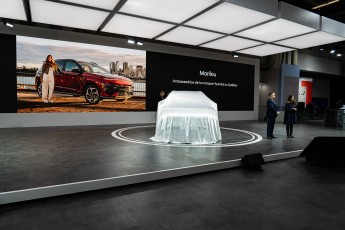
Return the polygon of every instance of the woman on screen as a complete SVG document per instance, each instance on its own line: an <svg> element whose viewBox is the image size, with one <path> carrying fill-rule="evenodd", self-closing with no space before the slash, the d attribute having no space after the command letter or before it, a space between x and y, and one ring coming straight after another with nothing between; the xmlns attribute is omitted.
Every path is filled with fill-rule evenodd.
<svg viewBox="0 0 345 230"><path fill-rule="evenodd" d="M45 61L42 66L41 78L42 86L42 99L44 103L53 103L53 99L52 98L54 90L55 81L54 80L54 72L56 72L58 67L53 58L52 55L48 55Z"/></svg>

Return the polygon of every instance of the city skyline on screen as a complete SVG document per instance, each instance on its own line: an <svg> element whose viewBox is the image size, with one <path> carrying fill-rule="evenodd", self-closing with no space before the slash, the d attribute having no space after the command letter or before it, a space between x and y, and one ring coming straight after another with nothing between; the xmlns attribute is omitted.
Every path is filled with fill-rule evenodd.
<svg viewBox="0 0 345 230"><path fill-rule="evenodd" d="M94 62L109 70L109 66L110 62L120 62L121 67L124 61L135 67L139 65L146 68L146 51L98 45L57 40L21 36L17 36L17 68L25 67L26 68L40 68L47 55L50 54L56 59L72 59L90 62Z"/></svg>

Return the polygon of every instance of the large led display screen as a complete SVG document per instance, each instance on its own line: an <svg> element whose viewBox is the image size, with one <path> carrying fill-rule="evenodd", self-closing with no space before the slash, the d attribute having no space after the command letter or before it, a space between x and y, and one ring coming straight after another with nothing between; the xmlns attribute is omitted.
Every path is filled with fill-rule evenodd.
<svg viewBox="0 0 345 230"><path fill-rule="evenodd" d="M254 65L169 54L99 45L23 36L16 36L16 106L12 106L19 113L75 112L101 112L156 111L158 102L166 97L172 90L201 91L212 100L217 103L219 111L254 111ZM54 88L51 103L45 103L43 99L42 82L40 78L41 68L48 55L52 55L59 67L54 76Z"/></svg>
<svg viewBox="0 0 345 230"><path fill-rule="evenodd" d="M120 48L105 46L30 37L16 36L17 64L17 113L63 112L101 112L134 111L146 111L146 52L140 50ZM48 76L40 78L41 68L48 55L51 55L59 67L52 79L54 86L49 89ZM50 93L46 90L51 90L52 94L49 101L44 99Z"/></svg>
<svg viewBox="0 0 345 230"><path fill-rule="evenodd" d="M148 111L156 111L158 102L166 97L172 90L195 91L201 91L217 104L219 111L254 111L254 65L244 64L222 61L160 53L151 52L147 52L146 56L147 64L147 95L147 100L146 107Z"/></svg>

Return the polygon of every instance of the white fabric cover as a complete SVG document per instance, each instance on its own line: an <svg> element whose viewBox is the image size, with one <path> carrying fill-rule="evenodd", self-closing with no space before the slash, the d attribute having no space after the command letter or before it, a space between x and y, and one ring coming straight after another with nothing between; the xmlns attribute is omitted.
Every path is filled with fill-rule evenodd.
<svg viewBox="0 0 345 230"><path fill-rule="evenodd" d="M174 143L206 144L216 143L221 141L221 135L218 117L217 104L210 99L201 91L172 91L167 98L159 102L157 112L155 136L149 139L159 142Z"/></svg>

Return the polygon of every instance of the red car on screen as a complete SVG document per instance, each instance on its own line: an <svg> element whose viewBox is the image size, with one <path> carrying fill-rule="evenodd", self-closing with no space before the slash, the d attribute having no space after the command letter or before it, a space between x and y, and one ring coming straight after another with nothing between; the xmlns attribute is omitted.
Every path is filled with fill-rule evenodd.
<svg viewBox="0 0 345 230"><path fill-rule="evenodd" d="M58 72L54 74L55 84L54 92L69 94L76 96L84 96L87 102L91 104L98 104L102 99L111 98L120 101L124 101L133 96L133 81L129 78L118 75L114 75L98 64L91 62L78 61L71 59L57 59L55 61L59 67ZM39 96L42 97L42 88L39 75L40 77L41 70L39 69L36 74L35 77L36 88Z"/></svg>

